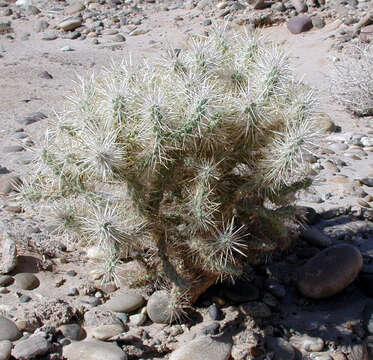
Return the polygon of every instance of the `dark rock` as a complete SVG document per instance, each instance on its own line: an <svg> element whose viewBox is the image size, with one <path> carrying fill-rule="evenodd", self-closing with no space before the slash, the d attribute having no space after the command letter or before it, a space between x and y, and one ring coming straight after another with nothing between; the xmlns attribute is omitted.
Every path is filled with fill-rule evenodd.
<svg viewBox="0 0 373 360"><path fill-rule="evenodd" d="M40 285L40 281L39 280L34 274L30 273L19 273L14 276L15 280L15 286L19 288L25 290L32 290L36 288Z"/></svg>
<svg viewBox="0 0 373 360"><path fill-rule="evenodd" d="M269 280L266 282L266 286L269 292L276 297L281 299L282 297L283 299L286 295L286 290L284 286L273 280Z"/></svg>
<svg viewBox="0 0 373 360"><path fill-rule="evenodd" d="M251 301L258 299L259 295L259 290L253 285L247 282L243 281L236 281L235 284L229 287L224 290L224 295L231 300L237 303L241 303Z"/></svg>
<svg viewBox="0 0 373 360"><path fill-rule="evenodd" d="M293 34L298 34L309 30L313 27L311 18L305 15L300 15L295 17L288 20L287 25L288 30Z"/></svg>
<svg viewBox="0 0 373 360"><path fill-rule="evenodd" d="M27 295L24 295L24 294L20 296L19 299L20 303L26 303L30 301L31 301L31 297Z"/></svg>
<svg viewBox="0 0 373 360"><path fill-rule="evenodd" d="M295 351L291 344L285 340L281 338L277 337L267 337L266 339L266 343L268 350L274 353L274 360L293 360L295 357Z"/></svg>
<svg viewBox="0 0 373 360"><path fill-rule="evenodd" d="M368 177L358 180L363 184L369 187L373 187L373 178Z"/></svg>
<svg viewBox="0 0 373 360"><path fill-rule="evenodd" d="M19 123L23 125L28 125L44 119L48 117L44 114L40 112L33 112L35 113L30 113L23 116L15 120Z"/></svg>
<svg viewBox="0 0 373 360"><path fill-rule="evenodd" d="M265 304L261 302L249 302L241 305L240 308L243 313L250 316L254 318L267 318L271 316L271 311L269 307Z"/></svg>
<svg viewBox="0 0 373 360"><path fill-rule="evenodd" d="M274 1L261 0L257 0L255 4L254 5L254 9L257 10L261 10L266 8L271 7L274 2Z"/></svg>
<svg viewBox="0 0 373 360"><path fill-rule="evenodd" d="M334 246L324 250L314 257L309 260L303 267L300 272L298 279L298 288L303 295L309 297L317 299L329 297L339 292L352 283L359 273L363 264L362 256L358 248L347 244L343 244Z"/></svg>
<svg viewBox="0 0 373 360"><path fill-rule="evenodd" d="M332 240L320 230L319 229L315 227L309 226L305 224L301 226L301 232L300 237L305 240L311 245L312 245L324 248L332 245Z"/></svg>
<svg viewBox="0 0 373 360"><path fill-rule="evenodd" d="M85 336L85 332L79 324L65 324L60 326L58 330L67 338L71 340L75 340L78 341L82 340Z"/></svg>

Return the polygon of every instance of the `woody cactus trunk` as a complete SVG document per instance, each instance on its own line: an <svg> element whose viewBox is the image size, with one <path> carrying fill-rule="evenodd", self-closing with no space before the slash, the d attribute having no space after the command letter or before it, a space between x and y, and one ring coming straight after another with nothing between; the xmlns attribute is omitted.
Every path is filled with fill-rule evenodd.
<svg viewBox="0 0 373 360"><path fill-rule="evenodd" d="M115 272L127 258L137 258L147 266L149 271L167 279L171 293L193 301L216 280L240 276L247 261L287 245L290 239L285 224L292 219L291 194L310 185L309 170L303 156L311 151L316 132L313 125L316 117L314 97L310 89L294 78L288 58L279 47L255 35L230 35L224 32L217 32L207 37L192 37L185 50L169 50L166 56L151 63L134 61L130 58L105 70L100 76L80 79L75 91L67 100L65 109L48 130L45 143L39 154L36 169L31 178L25 182L22 191L24 199L42 202L60 225L59 233L80 246L99 247L106 274L115 278Z"/></svg>

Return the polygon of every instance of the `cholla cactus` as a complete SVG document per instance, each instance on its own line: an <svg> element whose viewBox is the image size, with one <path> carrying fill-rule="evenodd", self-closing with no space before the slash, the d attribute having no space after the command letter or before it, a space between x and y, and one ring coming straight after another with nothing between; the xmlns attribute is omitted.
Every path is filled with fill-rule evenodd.
<svg viewBox="0 0 373 360"><path fill-rule="evenodd" d="M106 70L97 78L81 79L76 91L68 100L66 109L48 132L48 140L41 152L38 169L27 183L25 195L35 200L36 193L57 216L67 235L80 246L101 246L106 259L102 259L108 274L113 274L119 262L129 256L142 260L154 274L163 274L173 288L170 294L182 294L192 301L217 279L241 276L245 262L262 254L285 246L290 242L285 222L293 217L288 195L310 185L309 170L302 156L311 151L316 133L313 123L316 115L314 96L308 88L294 79L288 59L279 47L249 34L228 37L226 33L217 33L209 37L199 37L191 40L186 50L168 52L166 58L152 63L134 63L130 58Z"/></svg>
<svg viewBox="0 0 373 360"><path fill-rule="evenodd" d="M346 50L334 64L334 68L332 72L331 85L331 92L336 99L355 115L360 116L373 116L373 75L371 70L373 65L373 50L372 45L361 45L359 46L349 46Z"/></svg>

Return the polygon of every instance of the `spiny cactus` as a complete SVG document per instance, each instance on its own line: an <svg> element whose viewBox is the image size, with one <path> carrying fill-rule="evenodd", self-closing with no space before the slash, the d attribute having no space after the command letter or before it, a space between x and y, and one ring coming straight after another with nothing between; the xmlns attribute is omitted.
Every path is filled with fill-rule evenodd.
<svg viewBox="0 0 373 360"><path fill-rule="evenodd" d="M310 185L309 170L303 158L312 148L317 131L314 127L315 112L315 98L311 90L294 78L288 58L279 47L253 34L232 35L217 32L211 36L192 38L186 50L168 52L165 57L152 63L138 63L129 58L107 69L98 77L81 78L74 94L69 97L65 109L48 131L47 140L38 157L37 170L25 184L23 196L33 201L39 199L56 217L62 232L79 246L98 246L104 249L102 261L108 275L114 276L116 269L125 258L134 257L142 261L155 276L162 274L172 286L171 294L184 294L174 298L193 301L210 285L218 279L241 276L246 261L255 259L261 254L285 247L290 242L286 222L292 219L293 210L289 202L289 195Z"/></svg>
<svg viewBox="0 0 373 360"><path fill-rule="evenodd" d="M373 116L373 75L371 70L373 65L373 49L372 45L361 45L357 46L349 46L334 63L333 71L331 73L331 92L338 102L345 106L345 108L357 116Z"/></svg>

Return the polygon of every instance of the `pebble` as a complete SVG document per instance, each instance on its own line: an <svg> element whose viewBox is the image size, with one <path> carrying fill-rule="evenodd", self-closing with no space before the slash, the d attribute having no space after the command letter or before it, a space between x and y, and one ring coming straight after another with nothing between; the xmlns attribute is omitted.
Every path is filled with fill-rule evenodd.
<svg viewBox="0 0 373 360"><path fill-rule="evenodd" d="M261 302L249 302L241 305L240 308L243 313L250 316L254 318L266 318L270 317L272 313L271 312L270 308L265 304Z"/></svg>
<svg viewBox="0 0 373 360"><path fill-rule="evenodd" d="M324 113L321 113L316 120L316 125L324 132L335 132L336 130L336 126L330 116ZM310 18L308 16L304 15L300 15L300 16L293 18L288 21L288 23L290 22L294 23L294 27L297 26L296 28L297 30L304 29L302 28L307 29L302 31L306 31L313 27L312 26L312 22Z"/></svg>
<svg viewBox="0 0 373 360"><path fill-rule="evenodd" d="M15 280L15 285L19 288L25 290L32 290L36 288L40 285L40 281L39 280L34 274L30 273L19 273L14 276Z"/></svg>
<svg viewBox="0 0 373 360"><path fill-rule="evenodd" d="M68 360L103 360L101 359L110 360L127 360L127 356L121 349L121 348L114 344L96 340L91 340L89 341L85 341L75 342L63 347L63 356Z"/></svg>
<svg viewBox="0 0 373 360"><path fill-rule="evenodd" d="M4 340L0 341L0 360L7 360L9 359L11 355L12 343L8 340Z"/></svg>
<svg viewBox="0 0 373 360"><path fill-rule="evenodd" d="M22 335L21 333L16 326L14 322L10 320L5 317L0 315L0 340L7 340L14 341L19 339Z"/></svg>
<svg viewBox="0 0 373 360"><path fill-rule="evenodd" d="M338 151L343 151L348 149L348 145L345 143L334 143L329 146L329 147L331 150Z"/></svg>
<svg viewBox="0 0 373 360"><path fill-rule="evenodd" d="M220 320L221 318L221 313L219 308L214 304L211 304L208 309L209 315L211 319L211 320L215 321L216 320Z"/></svg>
<svg viewBox="0 0 373 360"><path fill-rule="evenodd" d="M293 360L295 357L295 351L291 345L290 343L283 339L278 337L270 337L270 336L266 338L266 343L268 350L274 353L274 360Z"/></svg>
<svg viewBox="0 0 373 360"><path fill-rule="evenodd" d="M74 51L74 48L70 47L72 46L67 45L65 46L60 49L62 51L66 51L64 52L69 51Z"/></svg>
<svg viewBox="0 0 373 360"><path fill-rule="evenodd" d="M91 332L92 337L98 340L106 340L119 334L123 332L124 332L124 328L122 324L120 323L115 323L117 324L102 325L92 329Z"/></svg>
<svg viewBox="0 0 373 360"><path fill-rule="evenodd" d="M347 244L342 244L327 248L308 261L301 270L298 279L298 288L303 295L308 297L317 299L329 297L339 292L349 285L354 280L361 270L363 263L362 256L358 248Z"/></svg>
<svg viewBox="0 0 373 360"><path fill-rule="evenodd" d="M76 3L71 4L64 9L64 13L67 15L71 15L75 14L84 10L85 8L84 4L80 2L74 2Z"/></svg>
<svg viewBox="0 0 373 360"><path fill-rule="evenodd" d="M313 245L319 247L324 247L322 248L328 247L332 245L332 240L320 230L316 227L309 226L305 224L301 226L301 232L300 237L307 241L310 245Z"/></svg>
<svg viewBox="0 0 373 360"><path fill-rule="evenodd" d="M85 332L83 328L78 324L62 324L58 329L65 337L71 340L75 340L78 341L82 340L85 336Z"/></svg>
<svg viewBox="0 0 373 360"><path fill-rule="evenodd" d="M306 334L299 336L294 336L290 339L290 343L296 348L307 351L308 352L319 352L323 350L324 346L324 341L320 338L316 337L312 337Z"/></svg>
<svg viewBox="0 0 373 360"><path fill-rule="evenodd" d="M201 336L181 346L171 354L169 360L226 360L230 358L231 351L232 347L232 343L230 339L222 337L214 338L207 336Z"/></svg>
<svg viewBox="0 0 373 360"><path fill-rule="evenodd" d="M132 325L137 326L141 326L146 322L147 316L145 314L139 313L141 314L137 314L131 315L129 318L131 326Z"/></svg>
<svg viewBox="0 0 373 360"><path fill-rule="evenodd" d="M147 304L147 312L150 319L155 323L167 324L172 320L173 314L172 310L169 305L170 298L169 293L165 290L161 290L153 293L150 297Z"/></svg>
<svg viewBox="0 0 373 360"><path fill-rule="evenodd" d="M122 313L128 313L137 310L145 304L145 300L143 296L135 293L125 293L114 297L105 303L105 307L107 307L110 311Z"/></svg>
<svg viewBox="0 0 373 360"><path fill-rule="evenodd" d="M43 336L38 334L39 335L33 335L26 339L18 341L13 349L11 353L13 357L20 360L25 359L32 359L38 356L45 355L49 350L51 346L47 339Z"/></svg>
<svg viewBox="0 0 373 360"><path fill-rule="evenodd" d="M47 117L46 115L40 112L34 112L22 116L22 117L17 118L16 121L17 122L23 125L29 125L39 121L43 119L46 119Z"/></svg>

